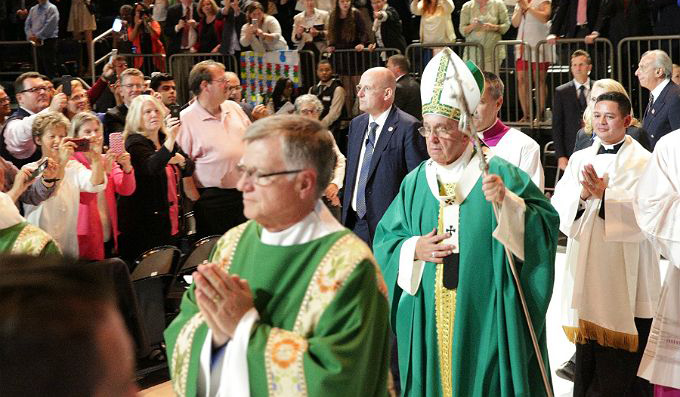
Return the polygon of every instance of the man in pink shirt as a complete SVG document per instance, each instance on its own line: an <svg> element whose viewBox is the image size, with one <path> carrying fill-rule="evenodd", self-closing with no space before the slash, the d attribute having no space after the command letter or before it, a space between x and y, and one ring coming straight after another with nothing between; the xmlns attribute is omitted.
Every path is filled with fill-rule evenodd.
<svg viewBox="0 0 680 397"><path fill-rule="evenodd" d="M221 235L232 227L244 222L242 194L235 188L239 177L236 167L243 153L243 144L242 139L246 129L251 123L248 117L237 103L226 99L230 96L224 64L208 60L195 65L189 74L189 85L196 98L195 102L182 111L180 118L182 125L178 140L180 146L194 162L196 167L193 177L201 196L194 206L198 236Z"/></svg>

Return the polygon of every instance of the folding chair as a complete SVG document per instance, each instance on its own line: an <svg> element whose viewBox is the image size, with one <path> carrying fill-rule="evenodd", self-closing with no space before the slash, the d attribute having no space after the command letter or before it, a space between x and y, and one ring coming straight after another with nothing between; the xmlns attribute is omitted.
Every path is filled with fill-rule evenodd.
<svg viewBox="0 0 680 397"><path fill-rule="evenodd" d="M162 246L150 249L143 253L135 262L136 265L131 275L133 282L144 278L162 275L172 275L176 264L180 256L181 252L178 248L168 245Z"/></svg>

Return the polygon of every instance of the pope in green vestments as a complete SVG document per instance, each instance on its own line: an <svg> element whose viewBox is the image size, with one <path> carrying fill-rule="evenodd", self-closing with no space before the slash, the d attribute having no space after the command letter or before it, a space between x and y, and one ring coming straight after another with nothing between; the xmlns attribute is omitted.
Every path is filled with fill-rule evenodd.
<svg viewBox="0 0 680 397"><path fill-rule="evenodd" d="M468 103L475 107L482 89L472 65L467 65L446 48L431 60L425 71L422 86L424 129L430 158L406 176L398 194L379 223L374 242L374 253L385 277L391 308L391 322L397 338L402 393L406 396L541 396L546 394L519 297L507 259L504 244L513 253L545 365L549 369L546 342L545 316L552 293L558 221L557 213L527 174L498 157L490 157L488 175L483 177L479 165L479 155L458 127L460 111L454 73L461 75ZM442 258L451 255L458 257L457 286L451 289L444 287ZM497 223L490 200L497 202L500 207ZM452 62L460 62L454 69Z"/></svg>
<svg viewBox="0 0 680 397"><path fill-rule="evenodd" d="M215 327L209 325L206 311L201 309L202 279L206 267L199 267L192 285L183 298L180 314L165 332L171 375L175 391L180 396L210 395L225 396L387 396L390 339L389 336L387 290L378 266L366 244L337 222L319 199L322 188L308 195L304 173L294 170L294 176L262 177L248 171L258 169L283 170L286 166L278 137L261 137L257 131L282 129L291 117L299 122L299 116L274 116L252 126L246 134L246 149L242 160L245 170L238 187L244 192L244 212L251 220L227 232L216 244L209 261L232 277L236 275L246 282L252 292L253 307L243 315L233 335L226 345L226 358L219 364L218 346L214 346ZM325 146L320 151L310 142L304 150L316 151L334 165L330 134L314 121ZM252 326L245 328L242 361L229 371L230 362L237 362L241 327L253 314ZM292 214L296 221L280 228L273 223ZM320 182L324 189L330 179L330 166L324 182ZM296 131L277 132L286 139ZM245 373L245 387L235 385Z"/></svg>
<svg viewBox="0 0 680 397"><path fill-rule="evenodd" d="M58 244L53 240L51 236L41 229L26 222L11 199L7 194L0 192L0 253L9 254L20 254L36 256L42 255L61 254Z"/></svg>

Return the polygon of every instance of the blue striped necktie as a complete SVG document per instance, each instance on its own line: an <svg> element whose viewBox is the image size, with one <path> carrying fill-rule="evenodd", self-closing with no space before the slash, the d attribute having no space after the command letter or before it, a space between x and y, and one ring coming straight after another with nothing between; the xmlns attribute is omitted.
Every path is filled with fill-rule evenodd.
<svg viewBox="0 0 680 397"><path fill-rule="evenodd" d="M358 217L363 218L366 213L366 203L365 192L372 156L375 148L376 132L378 124L371 121L369 133L365 143L365 148L362 165L360 170L358 186L357 190L356 211Z"/></svg>

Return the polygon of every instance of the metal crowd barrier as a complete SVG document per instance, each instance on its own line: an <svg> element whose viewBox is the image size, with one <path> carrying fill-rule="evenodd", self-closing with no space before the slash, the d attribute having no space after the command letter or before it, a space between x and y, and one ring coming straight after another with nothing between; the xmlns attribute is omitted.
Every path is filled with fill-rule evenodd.
<svg viewBox="0 0 680 397"><path fill-rule="evenodd" d="M586 44L584 39L558 39L554 45L554 52L549 47L545 49L543 47L551 45L544 40L537 42L538 53L544 51L553 53L553 60L548 69L547 78L547 97L545 101L547 107L551 107L553 93L557 87L573 79L570 70L570 58L572 53L579 49L586 51L590 55L592 62L592 69L590 75L591 80L614 77L614 56L613 45L608 39L602 38L597 38L593 44ZM549 126L552 121L543 115L539 115L539 126ZM537 93L535 103L541 102L540 91Z"/></svg>
<svg viewBox="0 0 680 397"><path fill-rule="evenodd" d="M640 87L639 81L635 75L636 70L640 59L646 51L657 49L663 50L670 56L674 63L678 63L680 56L680 35L675 35L671 36L647 36L631 37L623 39L618 43L617 50L617 79L626 89L631 99L633 107L634 115L641 120L647 105L649 95L649 91Z"/></svg>
<svg viewBox="0 0 680 397"><path fill-rule="evenodd" d="M166 54L162 53L141 54L133 53L121 53L118 55L126 57L127 61L129 67L134 67L142 71L145 76L150 76L154 72L166 72L167 70ZM141 67L138 67L136 60L142 59Z"/></svg>
<svg viewBox="0 0 680 397"><path fill-rule="evenodd" d="M238 61L234 55L226 55L219 53L180 53L171 55L169 59L168 69L170 74L175 77L175 81L178 101L180 103L185 103L191 98L188 80L189 73L195 64L205 60L214 60L224 64L227 71L231 71L238 74L239 68Z"/></svg>
<svg viewBox="0 0 680 397"><path fill-rule="evenodd" d="M518 127L528 127L532 126L535 112L533 94L534 83L532 78L533 74L530 70L522 74L525 82L523 88L519 81L520 75L516 68L515 54L519 51L524 54L523 57L531 66L533 53L527 43L520 40L505 41L501 40L495 45L493 57L494 64L501 66L494 72L503 82L505 87L504 94L504 101L500 111L500 118L506 124ZM497 62L501 47L505 47L506 53L505 59L501 62ZM523 97L526 101L525 106L527 111L524 113L521 101Z"/></svg>
<svg viewBox="0 0 680 397"><path fill-rule="evenodd" d="M472 47L476 48L475 54L476 56L471 60L482 69L484 64L484 49L482 45L478 43L452 42L447 43L446 42L429 44L415 43L408 46L405 51L405 55L410 63L412 73L419 77L422 73L429 60L434 56L434 53L438 48L447 47L451 48L454 52L464 59L465 48Z"/></svg>
<svg viewBox="0 0 680 397"><path fill-rule="evenodd" d="M0 76L16 76L24 72L38 70L37 55L35 46L29 41L0 41ZM27 52L9 47L21 47L23 46L28 46L31 50ZM31 65L27 69L25 65Z"/></svg>

